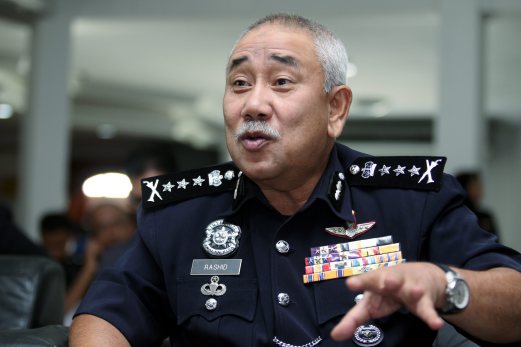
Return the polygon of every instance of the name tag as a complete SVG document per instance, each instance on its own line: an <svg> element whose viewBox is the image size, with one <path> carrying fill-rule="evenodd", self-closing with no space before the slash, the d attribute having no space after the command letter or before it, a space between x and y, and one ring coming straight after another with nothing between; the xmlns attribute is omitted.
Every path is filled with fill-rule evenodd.
<svg viewBox="0 0 521 347"><path fill-rule="evenodd" d="M193 259L190 275L239 275L242 263L242 259Z"/></svg>

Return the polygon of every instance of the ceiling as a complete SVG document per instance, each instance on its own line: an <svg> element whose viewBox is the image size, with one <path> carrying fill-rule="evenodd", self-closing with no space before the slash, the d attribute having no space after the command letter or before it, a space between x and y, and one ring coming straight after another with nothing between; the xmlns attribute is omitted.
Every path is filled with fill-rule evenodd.
<svg viewBox="0 0 521 347"><path fill-rule="evenodd" d="M328 26L345 42L351 62L356 65L357 74L348 81L354 91L354 102L351 113L351 120L426 120L432 122L437 112L440 68L439 64L440 0L382 0L366 1L354 0L319 2L309 0L295 1L225 1L199 0L195 1L137 0L48 0L0 0L0 9L5 12L0 23L0 101L14 104L17 113L10 123L26 111L26 96L30 66L31 29L23 22L55 12L71 17L71 56L70 89L74 130L93 134L102 124L117 135L162 138L188 144L201 149L213 148L222 141L221 101L224 83L224 67L231 48L241 31L254 20L266 14L281 11L303 14ZM484 30L484 106L487 116L521 123L521 39L521 14L502 11L486 16ZM0 128L7 129L7 121L0 121Z"/></svg>

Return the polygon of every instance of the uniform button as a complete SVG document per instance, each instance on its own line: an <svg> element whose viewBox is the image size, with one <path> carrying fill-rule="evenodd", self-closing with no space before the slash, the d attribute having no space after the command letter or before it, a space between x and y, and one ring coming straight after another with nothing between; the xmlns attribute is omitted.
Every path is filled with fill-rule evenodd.
<svg viewBox="0 0 521 347"><path fill-rule="evenodd" d="M285 306L289 305L290 302L290 298L288 294L286 293L279 293L277 297L278 302L281 306Z"/></svg>
<svg viewBox="0 0 521 347"><path fill-rule="evenodd" d="M212 311L216 309L217 305L217 300L213 298L211 298L206 301L205 306L207 310Z"/></svg>
<svg viewBox="0 0 521 347"><path fill-rule="evenodd" d="M290 248L288 242L284 240L278 240L276 244L276 248L279 253L284 254L288 253Z"/></svg>

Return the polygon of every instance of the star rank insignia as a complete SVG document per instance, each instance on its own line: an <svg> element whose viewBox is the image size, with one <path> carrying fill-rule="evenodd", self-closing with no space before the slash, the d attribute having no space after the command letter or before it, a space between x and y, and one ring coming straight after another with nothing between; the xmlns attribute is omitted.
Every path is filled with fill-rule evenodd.
<svg viewBox="0 0 521 347"><path fill-rule="evenodd" d="M141 186L143 198L142 202L143 208L149 208L161 206L170 203L182 201L200 196L224 192L231 191L235 188L238 175L240 171L232 162L221 165L177 173L158 176L142 179ZM207 179L202 177L209 177Z"/></svg>
<svg viewBox="0 0 521 347"><path fill-rule="evenodd" d="M188 183L183 177L183 180L182 181L178 181L177 183L178 185L178 189L186 189L186 188L188 184Z"/></svg>
<svg viewBox="0 0 521 347"><path fill-rule="evenodd" d="M355 160L347 167L349 174L347 178L347 183L352 186L365 186L382 187L438 191L441 187L443 171L446 161L446 157L418 157L408 156L404 157L392 156L387 157L360 157Z"/></svg>
<svg viewBox="0 0 521 347"><path fill-rule="evenodd" d="M419 172L420 168L413 165L413 167L409 170L408 171L411 175L411 177L415 175L419 175Z"/></svg>
<svg viewBox="0 0 521 347"><path fill-rule="evenodd" d="M385 164L378 170L381 174L381 176L385 175L386 174L390 174L389 170L391 169L391 166L386 166Z"/></svg>
<svg viewBox="0 0 521 347"><path fill-rule="evenodd" d="M198 178L193 179L193 185L196 186L196 185L198 186L202 186L202 184L205 180L206 179L202 179L201 176L196 177Z"/></svg>
<svg viewBox="0 0 521 347"><path fill-rule="evenodd" d="M175 186L171 184L170 180L169 182L166 182L168 183L162 185L163 187L163 192L167 192L165 191L171 192L172 188L175 188Z"/></svg>
<svg viewBox="0 0 521 347"><path fill-rule="evenodd" d="M405 174L405 172L404 172L406 168L405 166L398 165L396 169L393 170L393 172L395 172L397 176L401 174Z"/></svg>

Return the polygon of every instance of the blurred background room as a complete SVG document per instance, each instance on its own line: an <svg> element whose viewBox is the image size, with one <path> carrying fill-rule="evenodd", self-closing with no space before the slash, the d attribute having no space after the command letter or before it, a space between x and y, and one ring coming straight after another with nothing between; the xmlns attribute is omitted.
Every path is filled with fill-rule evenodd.
<svg viewBox="0 0 521 347"><path fill-rule="evenodd" d="M81 279L82 260L76 261L78 254L98 254L104 250L89 246L89 237L100 236L89 219L99 206L115 205L111 210L130 214L132 222L118 216L117 221L133 225L138 195L131 186L140 176L212 165L229 159L223 137L222 102L226 60L239 34L255 19L277 11L301 14L329 26L346 44L350 60L347 79L354 96L350 117L340 141L356 149L376 155L447 155L446 173L479 172L481 185L480 208L494 214L495 230L503 243L521 252L519 224L521 202L521 0L268 0L264 1L242 0L0 0L0 205L9 212L11 223L35 244L43 247L41 227L42 219L50 214L65 214L68 231L57 235L53 252L69 269L68 288L74 288L74 276ZM164 153L156 163L171 163L146 166L147 153ZM14 242L0 237L2 249L14 250ZM113 236L108 237L102 248L111 249ZM103 231L114 224L104 222Z"/></svg>

